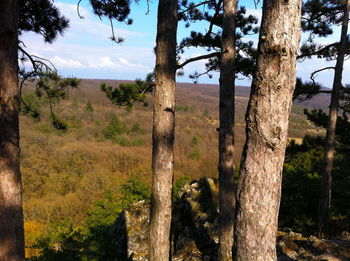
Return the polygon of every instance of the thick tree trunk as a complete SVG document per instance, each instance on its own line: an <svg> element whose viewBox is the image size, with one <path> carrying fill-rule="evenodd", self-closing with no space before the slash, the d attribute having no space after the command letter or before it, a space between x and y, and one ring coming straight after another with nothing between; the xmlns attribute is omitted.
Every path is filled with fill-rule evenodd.
<svg viewBox="0 0 350 261"><path fill-rule="evenodd" d="M331 201L332 165L333 167L334 150L336 133L336 126L340 95L342 84L342 78L344 59L347 40L347 35L349 19L350 1L346 0L345 7L342 23L341 37L338 49L338 53L335 71L329 111L329 119L324 150L324 158L322 176L322 183L320 195L319 208L318 233L320 238L328 238L330 235L330 229L329 225Z"/></svg>
<svg viewBox="0 0 350 261"><path fill-rule="evenodd" d="M173 174L174 152L175 113L174 109L175 103L175 93L176 53L177 13L177 0L159 0L158 11L158 20L156 46L156 65L155 69L156 77L154 96L153 133L153 144L152 167L153 172L152 183L152 195L150 225L149 244L149 256L151 261L168 261L170 257L170 232L172 205L172 196Z"/></svg>
<svg viewBox="0 0 350 261"><path fill-rule="evenodd" d="M222 53L220 71L220 102L219 111L220 117L219 140L219 163L218 167L219 173L219 208L220 216L219 239L219 245L218 260L223 261L232 260L233 240L234 210L235 199L234 188L234 164L233 160L234 146L234 91L235 69L235 21L237 5L237 0L223 0L224 7L223 18L222 49Z"/></svg>
<svg viewBox="0 0 350 261"><path fill-rule="evenodd" d="M17 54L18 38L18 1L5 0L0 2L0 261L24 261L24 243L23 222L22 199L22 193L20 173L19 150L19 124L18 119L19 115L18 66Z"/></svg>
<svg viewBox="0 0 350 261"><path fill-rule="evenodd" d="M263 0L263 13L258 50L257 71L254 76L246 119L247 123L246 130L247 136L242 159L237 197L237 212L235 234L235 260L246 261L246 260L265 261L277 260L276 251L276 234L278 226L278 216L281 192L282 171L287 140L289 119L296 76L296 57L300 39L301 0Z"/></svg>

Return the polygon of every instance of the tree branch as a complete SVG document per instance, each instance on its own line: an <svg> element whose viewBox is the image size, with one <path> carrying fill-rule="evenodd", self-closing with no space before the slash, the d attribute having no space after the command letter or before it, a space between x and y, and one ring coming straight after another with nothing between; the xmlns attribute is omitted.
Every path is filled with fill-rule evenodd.
<svg viewBox="0 0 350 261"><path fill-rule="evenodd" d="M326 67L315 71L311 74L310 78L314 84L316 84L315 79L316 76L314 76L318 73L326 70L335 69L335 67Z"/></svg>
<svg viewBox="0 0 350 261"><path fill-rule="evenodd" d="M205 1L196 5L189 7L188 7L180 12L179 11L179 15L181 15L190 10L198 7L202 5L208 4L209 3L213 1L211 0L207 0L209 1Z"/></svg>
<svg viewBox="0 0 350 261"><path fill-rule="evenodd" d="M178 65L177 64L177 69L183 68L186 65L192 62L194 62L200 60L211 58L217 56L218 56L222 53L220 52L216 52L208 54L195 57L187 59L187 60L182 63Z"/></svg>
<svg viewBox="0 0 350 261"><path fill-rule="evenodd" d="M79 0L77 4L77 13L80 19L85 19L85 17L80 14L80 5L82 1L83 0Z"/></svg>
<svg viewBox="0 0 350 261"><path fill-rule="evenodd" d="M335 42L335 43L330 44L319 49L313 52L308 53L299 55L298 57L297 55L297 59L301 59L306 57L316 55L321 53L326 50L330 49L330 48L335 46L340 43L339 42Z"/></svg>

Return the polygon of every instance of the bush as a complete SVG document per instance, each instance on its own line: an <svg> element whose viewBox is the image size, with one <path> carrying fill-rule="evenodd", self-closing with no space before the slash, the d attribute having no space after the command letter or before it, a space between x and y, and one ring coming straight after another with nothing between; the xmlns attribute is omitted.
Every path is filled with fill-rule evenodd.
<svg viewBox="0 0 350 261"><path fill-rule="evenodd" d="M295 231L311 234L315 233L317 229L319 197L320 193L322 176L321 173L323 161L323 139L319 137L314 137L306 136L301 145L296 144L292 142L287 149L286 160L284 164L282 192L282 197L279 223L280 227L288 227ZM350 187L350 159L349 154L345 151L337 150L334 160L332 175L333 175L332 194L331 219L332 233L336 234L341 231L346 230L350 228L350 192L348 188Z"/></svg>
<svg viewBox="0 0 350 261"><path fill-rule="evenodd" d="M192 149L189 155L189 158L193 160L198 160L200 158L201 154L201 152L199 148L196 148Z"/></svg>
<svg viewBox="0 0 350 261"><path fill-rule="evenodd" d="M193 108L188 106L186 106L176 105L175 107L175 111L178 112L183 112L187 113L188 112L192 113L193 112Z"/></svg>
<svg viewBox="0 0 350 261"><path fill-rule="evenodd" d="M173 191L173 200L175 201L179 199L180 199L181 195L179 194L181 189L182 188L187 184L189 184L191 180L191 178L187 176L183 175L185 176L181 176L174 182Z"/></svg>
<svg viewBox="0 0 350 261"><path fill-rule="evenodd" d="M91 102L92 101L88 101L86 105L86 111L92 113L94 110L93 106Z"/></svg>
<svg viewBox="0 0 350 261"><path fill-rule="evenodd" d="M127 207L132 204L137 202L143 200L150 202L151 195L150 188L143 183L139 178L135 177L131 177L121 186L121 190L122 194L121 201L123 208Z"/></svg>
<svg viewBox="0 0 350 261"><path fill-rule="evenodd" d="M141 130L141 128L138 122L135 122L131 127L131 132L134 133L142 131Z"/></svg>
<svg viewBox="0 0 350 261"><path fill-rule="evenodd" d="M130 139L123 135L119 136L115 136L113 140L113 142L114 142L122 146L128 147L133 146L139 146L144 144L144 140L140 138Z"/></svg>
<svg viewBox="0 0 350 261"><path fill-rule="evenodd" d="M109 123L105 129L104 128L103 133L106 139L111 139L113 140L118 135L124 134L127 130L127 126L125 124L121 123L117 116L114 114L113 114Z"/></svg>

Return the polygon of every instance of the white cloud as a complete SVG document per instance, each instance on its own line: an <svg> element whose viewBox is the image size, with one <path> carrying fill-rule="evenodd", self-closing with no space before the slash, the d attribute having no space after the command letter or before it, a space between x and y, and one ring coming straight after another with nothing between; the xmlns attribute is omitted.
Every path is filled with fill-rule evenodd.
<svg viewBox="0 0 350 261"><path fill-rule="evenodd" d="M130 62L125 58L120 57L119 60L121 64L129 67L132 68L146 69L150 71L152 69L148 66L146 66L142 64L138 63L132 63Z"/></svg>
<svg viewBox="0 0 350 261"><path fill-rule="evenodd" d="M58 67L73 68L82 68L83 66L79 61L72 59L66 59L58 56L54 56L54 57L50 59L53 64Z"/></svg>
<svg viewBox="0 0 350 261"><path fill-rule="evenodd" d="M114 68L118 68L122 67L118 64L112 61L111 58L107 57L99 57L101 58L97 58L95 62L89 62L87 66L87 67L94 68L109 69Z"/></svg>

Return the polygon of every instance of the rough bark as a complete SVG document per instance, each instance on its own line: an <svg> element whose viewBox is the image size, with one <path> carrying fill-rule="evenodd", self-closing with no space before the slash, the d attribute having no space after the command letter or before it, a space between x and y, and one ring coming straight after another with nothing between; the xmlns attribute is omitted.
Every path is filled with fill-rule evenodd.
<svg viewBox="0 0 350 261"><path fill-rule="evenodd" d="M246 140L241 165L237 196L237 211L235 233L235 260L246 261L246 260L263 261L277 260L276 251L276 236L278 225L278 216L281 192L282 171L287 140L289 119L296 76L296 57L300 39L301 0L263 0L263 14L258 49L257 70L254 76L246 118Z"/></svg>
<svg viewBox="0 0 350 261"><path fill-rule="evenodd" d="M5 0L0 2L0 261L24 261L24 240L23 225L22 194L19 155L19 124L18 119L19 115L18 82L18 63L17 59L18 33L18 1Z"/></svg>
<svg viewBox="0 0 350 261"><path fill-rule="evenodd" d="M339 103L341 89L342 87L342 78L343 68L347 38L348 25L349 21L350 1L347 0L345 4L344 17L343 15L340 43L338 49L338 53L334 76L333 87L331 97L331 101L329 109L329 118L324 149L324 156L322 174L322 182L320 195L319 208L318 233L320 238L328 238L330 235L330 228L329 221L330 217L331 199L332 171L334 154L335 150L336 127Z"/></svg>
<svg viewBox="0 0 350 261"><path fill-rule="evenodd" d="M167 261L170 257L170 233L173 177L174 151L175 113L174 109L175 103L175 84L176 62L176 43L177 21L177 0L160 0L158 7L158 18L156 48L156 65L155 69L156 77L154 94L153 121L153 144L152 167L153 174L152 181L152 195L150 225L149 244L149 256L151 261Z"/></svg>
<svg viewBox="0 0 350 261"><path fill-rule="evenodd" d="M232 260L233 240L234 208L235 201L234 186L234 164L233 160L234 146L234 91L235 69L235 20L237 5L237 0L224 0L222 44L222 53L220 69L220 101L219 112L220 116L219 139L219 163L218 167L219 173L219 208L220 216L219 239L219 243L218 260L223 261Z"/></svg>

